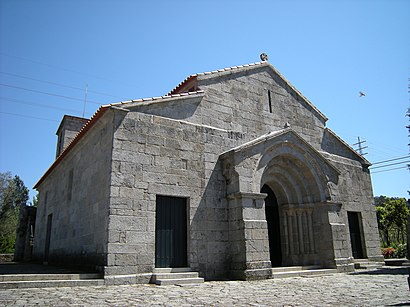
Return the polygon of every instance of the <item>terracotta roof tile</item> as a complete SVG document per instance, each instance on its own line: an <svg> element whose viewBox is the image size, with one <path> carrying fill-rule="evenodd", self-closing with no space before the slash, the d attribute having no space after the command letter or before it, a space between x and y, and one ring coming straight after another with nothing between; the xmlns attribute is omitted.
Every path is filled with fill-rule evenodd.
<svg viewBox="0 0 410 307"><path fill-rule="evenodd" d="M211 71L194 74L189 76L168 93L168 95L172 94L176 92L182 87L190 81L198 76L209 75L223 72L239 70L240 69L253 66L261 65L266 63L268 62L255 62L257 63L253 63L236 66L229 67Z"/></svg>

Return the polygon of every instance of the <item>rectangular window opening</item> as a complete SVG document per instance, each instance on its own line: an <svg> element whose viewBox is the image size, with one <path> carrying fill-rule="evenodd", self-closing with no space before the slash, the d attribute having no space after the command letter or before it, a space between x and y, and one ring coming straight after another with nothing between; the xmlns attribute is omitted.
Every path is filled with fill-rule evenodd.
<svg viewBox="0 0 410 307"><path fill-rule="evenodd" d="M268 92L268 96L269 108L269 112L272 113L272 106L271 97L271 93L269 89Z"/></svg>

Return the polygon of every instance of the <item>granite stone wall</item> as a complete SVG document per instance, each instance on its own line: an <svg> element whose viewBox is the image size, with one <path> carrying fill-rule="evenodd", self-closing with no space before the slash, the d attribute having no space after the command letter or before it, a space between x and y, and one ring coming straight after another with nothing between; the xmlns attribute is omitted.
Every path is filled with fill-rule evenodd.
<svg viewBox="0 0 410 307"><path fill-rule="evenodd" d="M218 158L223 151L234 146L238 141L239 135L223 130L157 116L134 112L130 112L119 124L114 136L114 141L111 179L110 216L108 230L108 260L106 270L106 275L121 275L136 274L143 279L149 277L143 273L151 273L155 265L155 208L157 195L174 196L187 198L189 206L188 211L189 220L188 225L188 261L191 268L200 272L203 277L210 279L226 278L229 266L228 215L225 184Z"/></svg>
<svg viewBox="0 0 410 307"><path fill-rule="evenodd" d="M325 126L327 118L267 63L239 69L198 75L191 80L200 91L193 93L125 103L111 108L81 140L40 185L40 204L36 219L41 221L37 230L35 254L39 259L45 255L47 217L52 213L53 221L50 249L51 258L103 265L107 283L148 282L155 267L155 243L156 199L158 195L186 198L188 218L188 266L207 279L223 279L230 278L253 279L270 277L269 241L264 201L265 194L259 192L264 184L270 187L278 199L283 259L282 265L304 265L313 264L348 271L353 269L353 264L347 212L360 212L365 255L370 260L380 260L378 232L367 161L358 155L334 133Z"/></svg>
<svg viewBox="0 0 410 307"><path fill-rule="evenodd" d="M256 278L270 275L265 272L269 258L266 254L267 237L261 238L266 231L266 221L264 217L264 206L252 209L260 222L258 227L247 221L244 197L234 193L258 193L263 179L253 171L256 162L244 159L243 166L231 174L223 174L220 155L227 151L268 133L290 128L313 148L299 154L297 147L288 151L301 159L279 159L277 167L285 167L286 163L303 163L299 166L301 178L305 178L305 183L293 177L294 189L301 185L305 194L299 197L294 195L281 203L282 233L284 253L294 245L298 252L294 255L286 254L284 264L315 264L352 270L352 259L346 211L354 210L361 212L364 223L363 227L368 258L379 259L376 219L369 203L372 194L370 180L363 160L336 136L325 127L326 117L316 109L299 93L268 67L263 67L231 73L221 73L217 76L198 75L198 87L204 92L185 97L168 98L156 103L134 104L124 120L119 123L114 139L109 236L109 257L106 272L110 275L143 274L151 272L155 265L155 195L186 197L189 201L189 266L208 279L222 278L229 276L244 278ZM286 220L300 222L300 230L311 226L310 237L298 237L298 233L294 234L298 240L307 239L307 243L291 243L292 238L287 238L285 232ZM315 152L316 158L305 158L308 151ZM296 173L298 166L294 164L288 174ZM348 192L347 181L350 188L355 187L354 193ZM341 174L335 176L332 166ZM312 180L320 183L309 187ZM254 242L253 233L257 233L258 239ZM269 177L264 176L264 182L270 182ZM300 254L305 248L309 252ZM313 171L314 167L323 171ZM282 192L274 189L278 195ZM293 138L296 145L299 141ZM352 198L355 205L352 209Z"/></svg>
<svg viewBox="0 0 410 307"><path fill-rule="evenodd" d="M109 213L109 196L113 124L113 112L107 112L88 132L87 138L82 138L76 145L38 187L39 195L39 203L36 218L36 229L33 256L36 261L44 261L46 252L47 220L51 214L51 226L48 262L58 264L88 266L93 269L104 266L106 262L107 248L107 229Z"/></svg>

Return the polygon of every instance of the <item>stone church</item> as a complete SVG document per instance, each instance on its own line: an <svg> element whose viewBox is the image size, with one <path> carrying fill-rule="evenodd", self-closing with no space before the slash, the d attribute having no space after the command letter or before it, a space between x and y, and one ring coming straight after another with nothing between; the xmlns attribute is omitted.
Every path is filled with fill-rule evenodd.
<svg viewBox="0 0 410 307"><path fill-rule="evenodd" d="M101 106L90 120L65 115L58 132L57 158L35 186L39 193L33 256L39 261L89 266L103 271L105 280L115 279L130 282L149 282L157 268L189 268L207 280L224 279L258 279L271 277L273 267L305 266L311 265L351 272L357 259L376 262L381 260L378 231L369 170L370 163L326 126L327 117L266 61L191 75L165 96L127 101Z"/></svg>

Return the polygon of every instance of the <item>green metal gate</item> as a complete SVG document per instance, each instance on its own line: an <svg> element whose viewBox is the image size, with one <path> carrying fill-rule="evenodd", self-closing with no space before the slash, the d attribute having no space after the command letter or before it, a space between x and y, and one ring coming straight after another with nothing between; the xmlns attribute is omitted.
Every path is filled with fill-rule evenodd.
<svg viewBox="0 0 410 307"><path fill-rule="evenodd" d="M156 236L155 255L156 253L155 265L157 268L176 267L187 267L187 202L185 198L164 196L157 196L156 201Z"/></svg>

